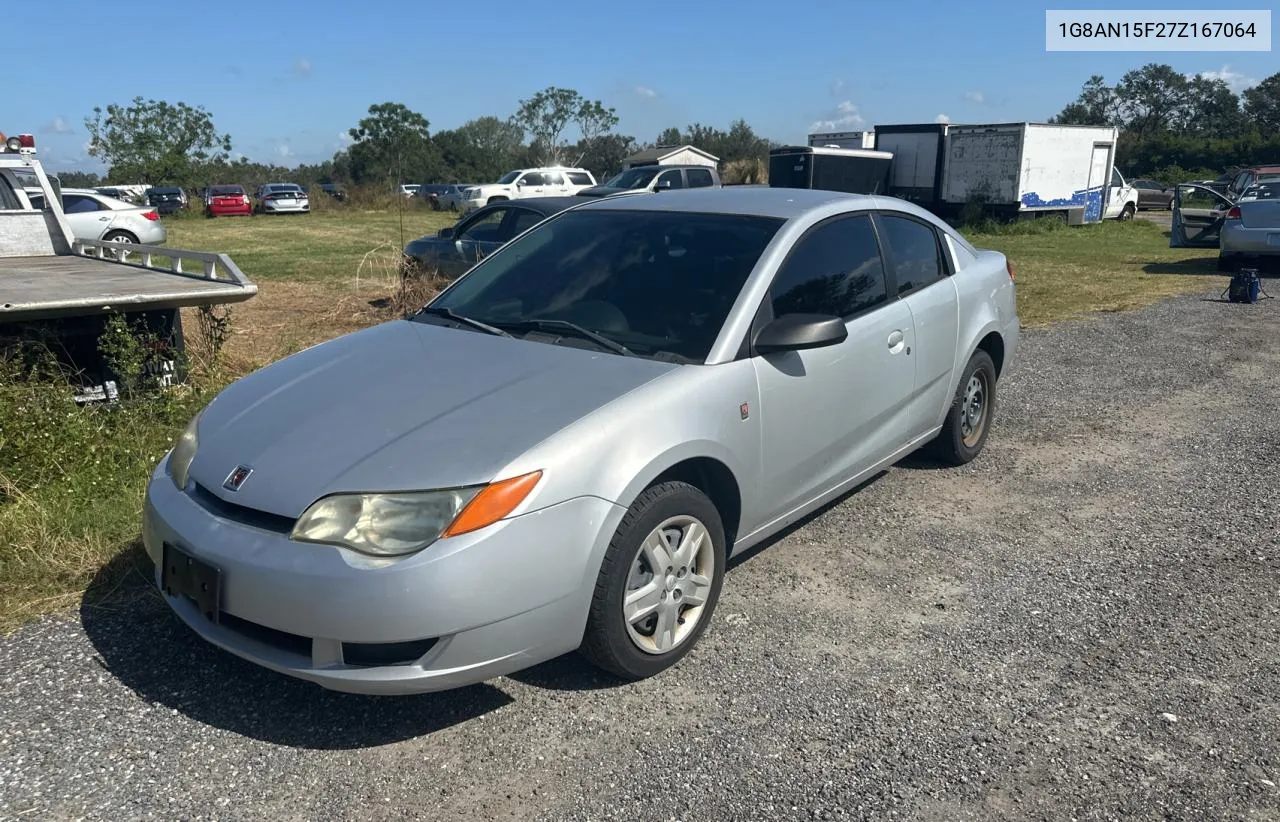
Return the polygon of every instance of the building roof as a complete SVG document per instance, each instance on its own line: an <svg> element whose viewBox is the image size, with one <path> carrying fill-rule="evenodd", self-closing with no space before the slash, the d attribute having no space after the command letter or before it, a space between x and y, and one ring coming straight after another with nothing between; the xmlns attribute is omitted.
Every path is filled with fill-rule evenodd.
<svg viewBox="0 0 1280 822"><path fill-rule="evenodd" d="M659 163L663 160L685 150L690 150L718 163L719 158L707 152L690 145L679 145L677 146L659 146L644 150L625 158L624 163L630 165L645 165Z"/></svg>

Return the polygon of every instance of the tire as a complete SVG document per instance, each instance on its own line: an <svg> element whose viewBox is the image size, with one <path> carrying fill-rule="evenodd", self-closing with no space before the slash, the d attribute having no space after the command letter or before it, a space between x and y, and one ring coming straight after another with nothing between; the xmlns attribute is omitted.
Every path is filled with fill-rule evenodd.
<svg viewBox="0 0 1280 822"><path fill-rule="evenodd" d="M1135 206L1131 203L1125 205L1118 219L1122 221L1132 220L1135 216L1136 210Z"/></svg>
<svg viewBox="0 0 1280 822"><path fill-rule="evenodd" d="M646 489L627 511L606 551L596 583L580 653L597 666L626 680L646 679L674 665L691 650L710 622L723 582L726 552L724 528L718 511L706 494L685 482L668 482ZM623 613L627 590L637 592L651 588L658 597L650 611L633 625ZM689 545L694 554L682 557L678 553L691 529L697 546ZM659 563L671 563L654 575L651 565L655 553ZM702 602L691 606L686 603L697 596ZM704 535L698 540L696 526L701 526ZM663 624L670 626L670 632L658 630ZM660 549L656 552L645 550L649 545ZM691 627L686 627L689 618L696 620Z"/></svg>
<svg viewBox="0 0 1280 822"><path fill-rule="evenodd" d="M121 230L114 230L108 232L103 238L103 242L127 242L136 244L140 244L138 237L127 231Z"/></svg>
<svg viewBox="0 0 1280 822"><path fill-rule="evenodd" d="M957 466L970 462L981 453L988 435L995 410L997 377L994 364L987 352L979 349L972 355L963 372L940 434L930 443L929 450L934 458L945 464ZM976 422L971 415L975 395L981 403Z"/></svg>

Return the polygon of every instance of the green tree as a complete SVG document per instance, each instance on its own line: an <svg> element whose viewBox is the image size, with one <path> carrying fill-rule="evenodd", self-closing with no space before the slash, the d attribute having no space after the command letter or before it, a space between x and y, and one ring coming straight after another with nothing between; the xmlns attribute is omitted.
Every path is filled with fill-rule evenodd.
<svg viewBox="0 0 1280 822"><path fill-rule="evenodd" d="M617 124L618 120L614 108L607 108L599 101L588 101L576 90L551 86L520 102L520 106L512 120L531 135L535 155L540 163L563 164L568 144L565 134L571 124L577 125L583 139L589 142L605 134Z"/></svg>
<svg viewBox="0 0 1280 822"><path fill-rule="evenodd" d="M1119 101L1115 89L1106 84L1102 75L1092 75L1084 85L1080 94L1076 101L1068 105L1056 117L1050 118L1050 122L1072 125L1117 125L1119 121Z"/></svg>
<svg viewBox="0 0 1280 822"><path fill-rule="evenodd" d="M108 165L110 178L135 180L154 185L163 183L184 185L190 181L201 165L226 159L232 147L229 134L219 134L208 111L200 106L145 99L138 96L127 106L111 103L104 112L100 107L94 107L94 115L84 120L90 136L88 155L101 159Z"/></svg>
<svg viewBox="0 0 1280 822"><path fill-rule="evenodd" d="M439 174L442 166L439 151L430 139L429 122L424 116L400 103L385 102L371 105L367 116L348 132L353 142L348 151L351 176L354 182L366 184L378 182L421 182Z"/></svg>
<svg viewBox="0 0 1280 822"><path fill-rule="evenodd" d="M466 122L451 133L457 137L457 143L450 141L451 147L447 151L441 141L441 134L436 135L437 144L441 146L446 162L451 168L452 175L457 177L457 182L493 182L520 163L524 137L524 128L512 119L503 120L493 116L485 116Z"/></svg>
<svg viewBox="0 0 1280 822"><path fill-rule="evenodd" d="M1264 79L1257 85L1244 91L1244 114L1265 138L1280 134L1280 71Z"/></svg>
<svg viewBox="0 0 1280 822"><path fill-rule="evenodd" d="M91 188L96 187L102 184L102 179L98 174L82 171L68 171L64 172L58 172L54 175L59 179L61 187L66 188Z"/></svg>
<svg viewBox="0 0 1280 822"><path fill-rule="evenodd" d="M655 142L655 146L665 146L678 145L682 143L683 138L679 129L675 127L668 127L659 134Z"/></svg>
<svg viewBox="0 0 1280 822"><path fill-rule="evenodd" d="M1175 129L1184 122L1190 91L1190 80L1169 65L1152 63L1126 73L1116 87L1116 94L1120 103L1124 128L1131 133L1142 136Z"/></svg>
<svg viewBox="0 0 1280 822"><path fill-rule="evenodd" d="M576 150L581 156L577 164L593 173L598 181L603 182L621 171L623 159L639 150L633 138L625 135L607 134L596 138L589 143L582 141L577 145Z"/></svg>
<svg viewBox="0 0 1280 822"><path fill-rule="evenodd" d="M1198 136L1225 138L1239 135L1247 130L1247 121L1241 109L1240 99L1222 79L1196 76L1188 81L1186 104L1183 111L1183 121L1179 130L1184 133Z"/></svg>

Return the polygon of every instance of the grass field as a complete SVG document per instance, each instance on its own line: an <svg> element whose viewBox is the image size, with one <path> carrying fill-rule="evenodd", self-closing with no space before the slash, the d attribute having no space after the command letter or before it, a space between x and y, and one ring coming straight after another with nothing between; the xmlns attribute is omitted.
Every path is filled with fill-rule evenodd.
<svg viewBox="0 0 1280 822"><path fill-rule="evenodd" d="M402 243L451 223L455 216L413 208L397 212L330 209L304 216L171 220L171 246L228 253L261 290L258 296L232 310L232 333L219 368L200 372L192 384L156 400L102 408L78 409L57 386L15 379L14 372L0 369L0 629L10 628L36 615L77 603L91 586L87 601L106 601L125 575L150 573L138 547L142 499L147 477L191 415L230 379L307 346L395 316L381 301L393 294ZM1068 229L1028 223L969 235L976 245L1006 252L1016 267L1020 315L1025 325L1041 325L1093 311L1114 311L1136 307L1179 292L1219 288L1225 279L1214 271L1215 254L1169 250L1166 232L1152 222L1138 221Z"/></svg>

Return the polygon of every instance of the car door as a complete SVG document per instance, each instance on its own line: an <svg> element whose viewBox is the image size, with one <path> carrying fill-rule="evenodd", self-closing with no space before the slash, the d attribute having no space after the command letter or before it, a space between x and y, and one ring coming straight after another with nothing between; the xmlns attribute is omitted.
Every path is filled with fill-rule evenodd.
<svg viewBox="0 0 1280 822"><path fill-rule="evenodd" d="M1204 185L1187 183L1176 186L1174 195L1169 247L1174 248L1215 248L1219 246L1220 233L1225 216L1233 203L1229 198Z"/></svg>
<svg viewBox="0 0 1280 822"><path fill-rule="evenodd" d="M540 172L527 172L516 180L515 190L518 197L531 197L542 196L546 193L545 180L544 174Z"/></svg>
<svg viewBox="0 0 1280 822"><path fill-rule="evenodd" d="M655 181L654 186L654 191L659 191L680 189L684 187L682 176L682 171L679 169L671 169L660 174Z"/></svg>
<svg viewBox="0 0 1280 822"><path fill-rule="evenodd" d="M952 262L937 229L922 219L901 213L879 212L874 219L886 263L890 289L910 308L916 343L910 357L915 362L915 383L909 410L911 420L909 435L916 438L941 425L954 390L955 372L958 366L959 296L953 277Z"/></svg>
<svg viewBox="0 0 1280 822"><path fill-rule="evenodd" d="M100 240L110 227L114 214L112 210L97 200L86 195L72 194L64 194L62 198L64 214L75 238L81 240Z"/></svg>
<svg viewBox="0 0 1280 822"><path fill-rule="evenodd" d="M543 172L544 184L544 192L549 196L566 196L571 193L568 183L563 173L559 172Z"/></svg>
<svg viewBox="0 0 1280 822"><path fill-rule="evenodd" d="M1104 219L1117 217L1122 211L1125 204L1125 196L1127 189L1124 179L1118 170L1113 166L1111 170L1111 174L1104 214Z"/></svg>
<svg viewBox="0 0 1280 822"><path fill-rule="evenodd" d="M479 210L459 223L453 235L453 249L446 248L441 256L439 269L442 276L454 278L462 274L486 256L501 247L512 235L512 216L515 212L515 206L503 203ZM523 212L529 209L518 209Z"/></svg>
<svg viewBox="0 0 1280 822"><path fill-rule="evenodd" d="M908 305L889 294L884 266L870 215L841 215L815 225L800 238L779 269L756 318L756 329L778 316L793 313L819 313L844 317L848 338L838 344L806 350L756 354L751 357L759 389L762 469L758 499L764 501L759 524L770 522L884 459L906 443L909 428L906 409L915 384L915 334Z"/></svg>

